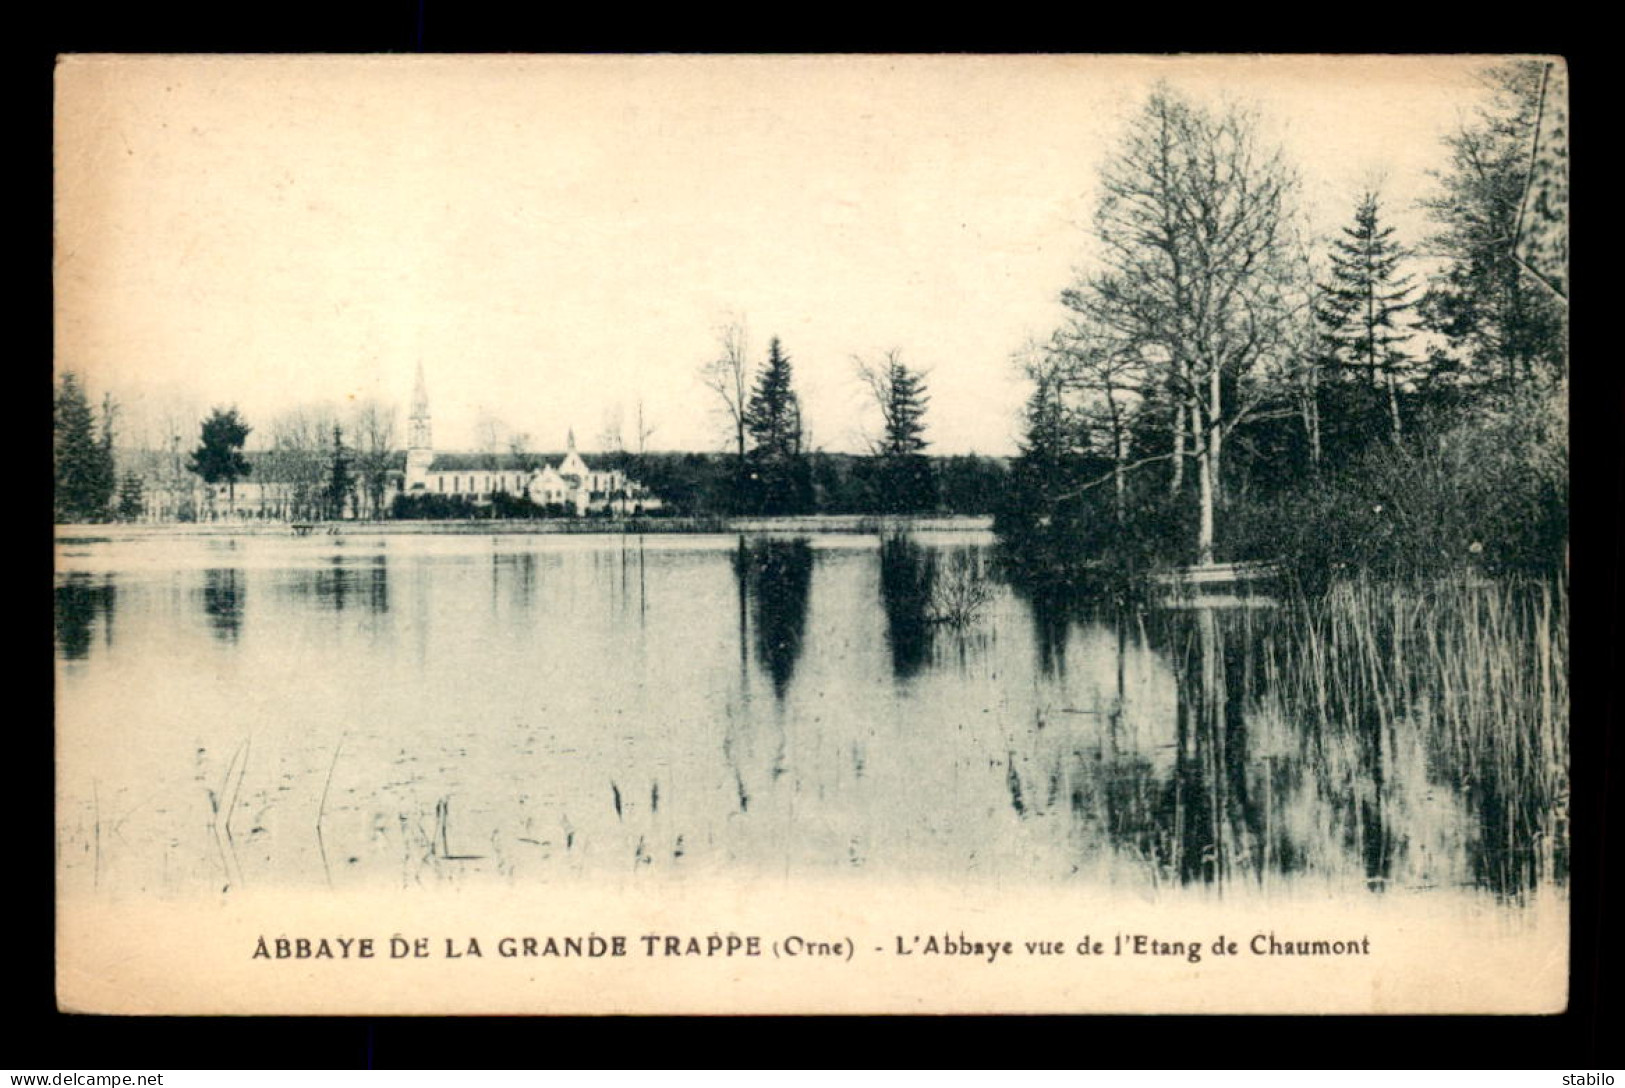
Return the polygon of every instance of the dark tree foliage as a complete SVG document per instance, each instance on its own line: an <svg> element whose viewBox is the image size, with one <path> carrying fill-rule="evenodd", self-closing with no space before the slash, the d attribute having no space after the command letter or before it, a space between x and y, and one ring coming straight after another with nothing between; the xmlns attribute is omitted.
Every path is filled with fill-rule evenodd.
<svg viewBox="0 0 1625 1088"><path fill-rule="evenodd" d="M1031 374L1036 386L1025 407L1026 430L1020 453L1011 470L1010 488L995 515L995 530L1031 564L1071 570L1085 559L1081 544L1083 524L1088 505L1082 485L1091 475L1110 471L1110 461L1088 453L1088 437L1079 415L1066 401L1062 371L1051 366L1039 366Z"/></svg>
<svg viewBox="0 0 1625 1088"><path fill-rule="evenodd" d="M1333 242L1330 254L1331 276L1320 292L1315 317L1320 326L1324 373L1334 377L1354 375L1386 405L1387 428L1397 441L1403 432L1400 404L1400 384L1408 379L1413 366L1406 347L1412 336L1401 320L1403 314L1414 307L1411 278L1398 272L1405 254L1395 241L1393 228L1381 225L1378 195L1368 190L1358 204L1353 225L1343 228L1342 236ZM1366 429L1379 429L1376 420L1363 420Z"/></svg>
<svg viewBox="0 0 1625 1088"><path fill-rule="evenodd" d="M889 351L883 364L874 366L860 362L859 371L881 413L883 424L882 438L873 445L875 462L873 475L877 489L877 510L887 513L909 513L935 509L937 502L936 481L930 464L922 454L926 446L924 416L928 401L923 374L904 365L898 350Z"/></svg>
<svg viewBox="0 0 1625 1088"><path fill-rule="evenodd" d="M406 520L438 520L469 519L489 515L490 507L482 508L463 496L428 493L416 495L396 495L392 504L391 513L392 518Z"/></svg>
<svg viewBox="0 0 1625 1088"><path fill-rule="evenodd" d="M733 453L693 453L659 452L639 456L639 479L665 503L660 516L696 517L722 516L735 512ZM804 512L833 515L887 513L877 461L873 456L817 451L803 455L809 498ZM971 455L940 457L921 454L939 496L937 509L953 514L990 515L1004 498L1010 474L1006 459Z"/></svg>
<svg viewBox="0 0 1625 1088"><path fill-rule="evenodd" d="M903 533L883 538L880 548L880 596L886 620L886 640L891 653L894 675L900 679L907 679L917 674L929 660L931 645L931 614L932 596L938 573L938 553L921 545Z"/></svg>
<svg viewBox="0 0 1625 1088"><path fill-rule="evenodd" d="M793 376L790 358L784 354L779 340L776 336L770 343L767 363L759 375L746 410L746 424L754 453L762 460L785 460L799 455L802 435L799 400L793 388Z"/></svg>
<svg viewBox="0 0 1625 1088"><path fill-rule="evenodd" d="M110 516L116 483L114 464L111 402L106 402L99 432L95 415L76 373L65 372L55 389L53 421L54 483L54 517L57 522L106 520Z"/></svg>
<svg viewBox="0 0 1625 1088"><path fill-rule="evenodd" d="M761 514L791 514L807 512L812 504L812 474L802 450L803 436L801 405L794 388L791 360L784 352L777 336L770 341L767 363L760 371L744 417L752 445L747 461L745 509Z"/></svg>
<svg viewBox="0 0 1625 1088"><path fill-rule="evenodd" d="M240 417L236 408L224 409L216 407L202 424L200 445L194 450L189 459L187 469L208 484L227 483L233 503L235 483L249 474L251 467L241 451L251 430Z"/></svg>
<svg viewBox="0 0 1625 1088"><path fill-rule="evenodd" d="M534 519L548 517L548 506L563 508L563 504L538 504L525 495L510 494L504 491L497 491L492 494L490 500L490 513L494 519Z"/></svg>
<svg viewBox="0 0 1625 1088"><path fill-rule="evenodd" d="M1009 472L1002 460L974 455L957 455L938 459L935 463L939 505L944 509L954 513L978 515L993 514L1009 485Z"/></svg>
<svg viewBox="0 0 1625 1088"><path fill-rule="evenodd" d="M741 537L734 558L735 574L744 597L750 602L756 659L770 675L776 696L782 700L787 694L797 661L801 656L809 602L814 556L809 541L804 538L789 540L764 539L748 543Z"/></svg>
<svg viewBox="0 0 1625 1088"><path fill-rule="evenodd" d="M930 398L926 394L923 375L909 368L894 356L889 361L884 379L882 407L886 431L880 451L883 456L900 458L922 453L929 443L924 439L924 413Z"/></svg>
<svg viewBox="0 0 1625 1088"><path fill-rule="evenodd" d="M1103 211L1115 274L1087 279L1063 297L1075 318L1064 336L1033 352L1026 432L995 527L1038 600L1058 599L1116 570L1126 575L1215 558L1280 562L1307 588L1356 573L1407 581L1469 568L1486 574L1562 572L1567 559L1566 128L1536 123L1554 107L1544 66L1514 63L1490 72L1491 102L1447 142L1437 194L1425 203L1440 229L1418 255L1401 246L1373 194L1360 200L1351 225L1329 246L1325 283L1309 284L1310 255L1277 260L1292 232L1265 232L1218 276L1196 277L1225 233L1209 197L1279 219L1287 205L1258 198L1241 123L1207 118L1167 95L1154 96L1115 173L1107 171ZM1201 362L1208 329L1245 354L1268 342L1246 366ZM1285 198L1291 169L1272 159L1264 178ZM1106 371L1118 354L1146 371L1142 380ZM1430 275L1427 294L1415 300L1410 276ZM1208 493L1194 510L1189 500L1193 474ZM1223 477L1200 463L1223 448ZM1102 412L1121 391L1128 413Z"/></svg>

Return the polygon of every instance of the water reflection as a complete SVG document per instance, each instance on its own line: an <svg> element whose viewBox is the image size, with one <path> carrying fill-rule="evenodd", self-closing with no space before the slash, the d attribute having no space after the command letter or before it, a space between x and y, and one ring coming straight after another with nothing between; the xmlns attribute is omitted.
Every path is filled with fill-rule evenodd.
<svg viewBox="0 0 1625 1088"><path fill-rule="evenodd" d="M894 675L899 679L907 679L918 673L930 657L932 619L930 611L937 570L937 555L906 536L894 535L881 540L879 557L881 601L886 621L886 636Z"/></svg>
<svg viewBox="0 0 1625 1088"><path fill-rule="evenodd" d="M241 630L246 592L246 579L242 571L235 568L212 568L204 571L204 585L202 593L202 609L212 633L223 642L235 642Z"/></svg>
<svg viewBox="0 0 1625 1088"><path fill-rule="evenodd" d="M763 539L747 542L742 535L733 558L742 601L750 601L755 653L758 664L770 674L777 698L784 699L803 647L813 564L813 551L807 539Z"/></svg>
<svg viewBox="0 0 1625 1088"><path fill-rule="evenodd" d="M502 589L506 587L505 600L522 610L529 608L535 596L537 568L536 557L533 552L492 552L492 593L493 603L504 596Z"/></svg>
<svg viewBox="0 0 1625 1088"><path fill-rule="evenodd" d="M1510 897L1566 875L1564 741L1552 728L1532 730L1500 708L1455 691L1402 638L1410 607L1378 619L1325 606L1319 615L1209 609L1156 613L1138 633L1120 617L1086 621L1114 627L1117 705L1101 711L1098 747L1051 753L1038 741L1019 774L1012 759L1011 798L1029 810L1064 784L1076 830L1086 851L1097 826L1104 829L1115 851L1144 865L1156 881L1224 885L1239 881L1261 886L1310 874L1326 879L1355 875L1373 891L1468 884ZM1172 667L1176 698L1169 737L1160 733L1125 684L1125 666L1148 654ZM1053 660L1064 660L1071 620L1038 627L1055 630ZM1458 721L1451 721L1451 698L1470 710ZM1429 637L1453 637L1436 616ZM1542 671L1538 662L1523 662L1525 681ZM1476 742L1460 743L1469 728Z"/></svg>
<svg viewBox="0 0 1625 1088"><path fill-rule="evenodd" d="M1145 865L1158 881L1222 886L1241 879L1259 885L1321 863L1341 872L1348 864L1326 854L1328 845L1366 866L1364 852L1346 841L1348 826L1334 803L1312 830L1298 826L1293 816L1314 786L1310 753L1304 749L1280 753L1254 734L1263 717L1250 696L1258 680L1256 646L1249 643L1249 615L1204 609L1156 615L1146 627L1127 615L1111 619L1116 703L1104 716L1105 732L1099 751L1084 754L1073 771L1079 781L1071 791L1073 816L1103 826L1115 849ZM1150 653L1172 667L1176 695L1170 733L1145 728L1125 682L1130 656Z"/></svg>
<svg viewBox="0 0 1625 1088"><path fill-rule="evenodd" d="M1065 678L1067 646L1074 624L1090 617L1099 602L1093 599L1082 597L1071 584L1061 580L1037 578L1029 571L1006 560L994 568L1001 572L1015 595L1025 603L1031 617L1034 642L1042 676Z"/></svg>
<svg viewBox="0 0 1625 1088"><path fill-rule="evenodd" d="M383 554L368 555L350 555L341 553L329 557L313 568L296 569L284 586L284 591L295 597L313 600L322 609L340 613L352 608L359 608L371 615L386 614L391 608L391 590L387 556Z"/></svg>
<svg viewBox="0 0 1625 1088"><path fill-rule="evenodd" d="M116 589L113 574L96 576L86 572L70 572L58 578L55 590L55 629L59 651L65 660L82 660L88 656L93 643L96 625L100 622L105 645L110 649L113 643L113 624L116 607Z"/></svg>
<svg viewBox="0 0 1625 1088"><path fill-rule="evenodd" d="M1551 597L1415 598L1384 589L1265 610L1099 606L1058 591L1000 582L972 625L945 622L955 583L982 589L985 553L920 534L905 541L722 538L579 541L402 540L334 549L253 540L235 553L200 545L178 573L141 556L125 564L117 542L74 546L55 585L58 658L82 664L61 673L65 723L102 721L115 706L177 766L241 742L229 729L243 676L282 676L249 769L237 823L275 863L296 866L309 848L307 815L326 802L328 845L374 876L399 871L401 819L454 798L456 830L481 846L434 856L483 877L547 879L551 866L722 864L779 869L856 864L1044 882L1077 878L1122 887L1421 889L1466 885L1509 897L1566 878L1566 617ZM183 854L213 866L207 819L140 808L126 836L147 880ZM132 668L178 661L175 639L211 639L241 667L188 674L188 711L127 687ZM245 622L274 633L335 612L346 620L321 624L320 652L295 662L299 643L238 638ZM111 763L97 768L106 801L137 806L148 780ZM207 788L223 796L227 766L210 767Z"/></svg>

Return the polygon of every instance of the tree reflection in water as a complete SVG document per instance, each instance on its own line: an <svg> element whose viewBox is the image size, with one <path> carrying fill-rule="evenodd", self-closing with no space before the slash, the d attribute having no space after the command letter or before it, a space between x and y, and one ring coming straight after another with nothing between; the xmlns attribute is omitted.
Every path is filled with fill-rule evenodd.
<svg viewBox="0 0 1625 1088"><path fill-rule="evenodd" d="M331 556L318 569L298 571L288 588L294 596L309 596L323 609L340 612L358 604L368 614L381 615L390 611L390 589L387 557L383 554L367 555L336 554Z"/></svg>
<svg viewBox="0 0 1625 1088"><path fill-rule="evenodd" d="M808 541L744 536L650 549L647 611L637 543L398 541L322 547L288 543L245 558L203 542L186 569L65 570L56 576L56 635L64 689L81 705L127 698L117 687L138 663L172 651L160 624L251 667L286 655L277 638L240 639L246 621L271 634L322 618L312 674L376 675L407 654L395 708L448 774L519 775L545 784L578 836L592 834L575 767L596 767L623 792L648 780L649 818L631 839L675 832L691 860L708 850L744 865L912 865L1133 888L1168 886L1303 892L1474 887L1511 899L1567 881L1567 613L1562 587L1360 585L1261 608L1167 608L1012 581L967 631L942 622L937 608L966 551L976 572L988 551L921 532L908 541ZM616 697L612 730L601 728L602 676L591 667L609 659L647 685ZM484 678L470 732L444 737L472 677ZM483 723L511 716L530 728L511 758ZM494 652L466 645L469 622L504 636ZM206 720L221 720L240 692L221 681ZM609 812L597 835L631 833L631 808ZM555 630L569 633L541 663L526 648ZM499 757L470 770L470 737ZM535 683L508 684L515 668L538 666ZM821 606L813 616L810 595L816 558ZM147 713L161 728L171 708L155 703ZM330 718L334 736L354 723Z"/></svg>
<svg viewBox="0 0 1625 1088"><path fill-rule="evenodd" d="M786 694L803 647L813 564L813 551L807 539L763 539L747 542L742 535L734 557L734 567L744 600L748 601L754 634L753 643L758 664L770 674L776 696L782 701Z"/></svg>
<svg viewBox="0 0 1625 1088"><path fill-rule="evenodd" d="M204 584L202 592L202 608L211 631L221 641L236 642L241 630L246 592L246 579L242 571L235 568L212 568L204 571Z"/></svg>
<svg viewBox="0 0 1625 1088"><path fill-rule="evenodd" d="M1100 707L1071 708L1080 724L1063 740L1036 728L1028 752L1012 755L1012 790L1031 811L1064 794L1082 851L1107 848L1136 860L1159 881L1224 886L1240 881L1262 886L1286 877L1416 888L1468 884L1510 897L1566 876L1566 687L1566 651L1549 632L1557 623L1550 600L1523 606L1491 590L1479 611L1383 589L1268 608L1197 608L1073 616L1053 598L1031 597L1037 658L1063 693L1067 640L1093 631L1094 646L1115 644L1115 699ZM1154 661L1171 670L1174 706L1163 708L1132 680Z"/></svg>
<svg viewBox="0 0 1625 1088"><path fill-rule="evenodd" d="M881 601L886 621L886 636L895 678L907 679L917 674L930 658L932 623L930 610L938 569L938 554L899 533L882 539L879 557Z"/></svg>
<svg viewBox="0 0 1625 1088"><path fill-rule="evenodd" d="M69 572L59 576L55 590L55 629L59 651L65 660L81 660L87 657L93 642L96 622L100 621L105 642L110 648L113 638L113 624L117 600L116 587L112 573L97 577L85 572Z"/></svg>

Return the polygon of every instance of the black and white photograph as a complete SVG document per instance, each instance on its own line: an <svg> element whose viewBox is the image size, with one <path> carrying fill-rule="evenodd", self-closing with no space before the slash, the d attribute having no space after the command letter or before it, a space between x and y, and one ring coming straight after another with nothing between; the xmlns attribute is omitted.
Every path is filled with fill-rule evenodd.
<svg viewBox="0 0 1625 1088"><path fill-rule="evenodd" d="M164 56L84 54L58 59L54 111L54 616L57 1001L68 1012L160 1014L637 1013L1559 1013L1568 1005L1570 888L1568 68L1545 55Z"/></svg>

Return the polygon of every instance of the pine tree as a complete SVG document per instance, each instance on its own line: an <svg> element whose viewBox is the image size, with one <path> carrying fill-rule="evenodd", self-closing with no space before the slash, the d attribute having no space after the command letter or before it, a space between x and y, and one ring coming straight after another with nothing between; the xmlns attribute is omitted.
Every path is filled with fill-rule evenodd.
<svg viewBox="0 0 1625 1088"><path fill-rule="evenodd" d="M1026 431L1020 445L1020 461L1042 485L1043 492L1053 495L1073 486L1070 468L1087 442L1077 415L1065 401L1061 371L1051 367L1034 371L1035 388L1025 407Z"/></svg>
<svg viewBox="0 0 1625 1088"><path fill-rule="evenodd" d="M766 366L760 371L745 414L745 424L751 438L750 471L754 476L754 506L762 513L800 513L810 502L811 474L802 452L804 433L800 402L793 388L793 376L790 358L784 354L779 339L771 339Z"/></svg>
<svg viewBox="0 0 1625 1088"><path fill-rule="evenodd" d="M1334 242L1331 254L1331 281L1323 285L1316 311L1330 369L1363 374L1368 390L1385 390L1392 436L1397 442L1402 434L1398 389L1401 379L1412 368L1405 346L1412 335L1397 319L1413 307L1411 277L1398 275L1399 265L1406 255L1393 239L1393 228L1380 225L1378 195L1368 191L1363 195L1356 210L1353 227L1343 227L1343 236Z"/></svg>
<svg viewBox="0 0 1625 1088"><path fill-rule="evenodd" d="M53 419L54 466L55 470L54 515L57 522L103 520L108 516L114 492L113 441L111 401L107 401L99 437L95 415L77 375L67 371L62 377L55 392Z"/></svg>
<svg viewBox="0 0 1625 1088"><path fill-rule="evenodd" d="M937 489L930 462L922 455L928 443L924 438L924 413L929 402L922 374L903 363L900 352L894 349L887 353L884 363L877 367L858 360L859 375L868 386L882 416L883 432L881 439L873 445L878 491L876 505L886 513L906 513L936 507Z"/></svg>
<svg viewBox="0 0 1625 1088"><path fill-rule="evenodd" d="M206 483L212 485L222 482L228 484L229 508L235 509L235 482L249 474L251 468L241 451L251 430L240 417L236 408L226 410L216 407L202 424L200 445L193 451L187 465L189 471L199 476Z"/></svg>
<svg viewBox="0 0 1625 1088"><path fill-rule="evenodd" d="M1024 432L1018 444L1019 454L1012 465L1007 487L996 506L996 524L1002 537L1022 550L1034 546L1050 560L1052 546L1059 543L1065 551L1077 538L1078 486L1083 481L1089 436L1082 416L1068 399L1067 369L1053 352L1040 351L1026 364L1026 371L1035 388L1024 407Z"/></svg>
<svg viewBox="0 0 1625 1088"><path fill-rule="evenodd" d="M761 371L747 407L745 422L758 458L765 461L783 461L800 455L801 443L800 412L799 400L793 389L791 360L783 353L779 338L771 339L766 367Z"/></svg>
<svg viewBox="0 0 1625 1088"><path fill-rule="evenodd" d="M906 457L920 454L929 443L922 437L925 429L923 418L928 399L922 374L911 370L895 357L890 362L887 379L888 401L885 413L886 431L884 451L890 457Z"/></svg>

